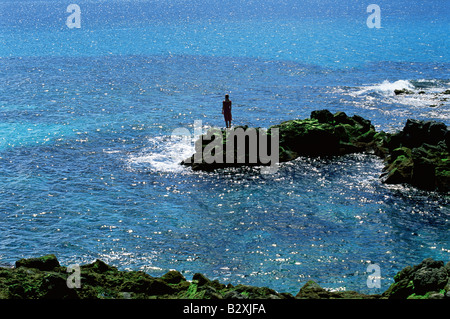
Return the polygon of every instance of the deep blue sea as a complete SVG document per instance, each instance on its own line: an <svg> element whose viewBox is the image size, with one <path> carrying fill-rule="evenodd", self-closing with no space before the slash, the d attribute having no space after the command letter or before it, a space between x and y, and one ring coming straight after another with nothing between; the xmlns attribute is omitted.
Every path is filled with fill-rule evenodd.
<svg viewBox="0 0 450 319"><path fill-rule="evenodd" d="M178 163L193 153L194 121L202 121L202 128L225 125L220 107L225 93L233 102L233 124L267 127L293 118L307 118L313 110L322 109L357 114L371 120L376 129L391 132L402 129L408 118L438 120L450 125L450 102L440 93L450 88L450 0L366 1L237 0L97 1L0 1L0 265L12 265L17 259L54 253L62 265L91 262L98 258L123 270L142 270L158 277L172 268L183 272L189 280L196 271L218 281L265 286L295 294L310 279L328 289L380 293L386 290L399 270L429 257L450 262L450 196L399 185L383 185L379 178L384 163L376 156L356 154L328 159L301 158L281 165L275 175L263 175L258 168L227 169L210 173L194 172ZM68 29L66 8L71 2L80 5L81 28ZM381 267L381 288L369 289L367 267L374 262ZM369 28L367 6L375 2L381 9L381 28ZM192 131L192 139L175 138L171 132L181 127ZM411 95L395 95L393 90L406 88L415 92Z"/></svg>

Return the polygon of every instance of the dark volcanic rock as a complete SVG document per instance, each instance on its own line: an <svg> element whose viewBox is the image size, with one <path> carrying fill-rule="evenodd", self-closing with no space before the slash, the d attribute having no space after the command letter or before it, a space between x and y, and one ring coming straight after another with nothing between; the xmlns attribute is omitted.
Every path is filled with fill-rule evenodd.
<svg viewBox="0 0 450 319"><path fill-rule="evenodd" d="M81 283L79 288L68 288L67 283L68 275L67 268L58 266L45 271L35 267L0 268L0 299L145 299L150 298L175 299L294 299L293 295L289 293L280 293L268 287L258 287L247 285L222 284L217 280L211 280L202 274L196 273L193 277L191 282L187 281L182 274L176 271L171 271L159 278L153 277L141 271L121 271L99 260L94 263L80 266ZM442 261L436 261L432 259L426 259L417 266L407 266L394 277L395 281L386 292L381 295L367 295L352 291L342 291L334 292L326 290L313 281L307 282L295 297L302 299L385 299L427 298L450 299L450 262L445 265ZM21 260L21 264L34 264L41 257L27 260Z"/></svg>
<svg viewBox="0 0 450 319"><path fill-rule="evenodd" d="M299 292L296 296L296 298L303 299L330 299L330 293L326 290L324 289L315 282L314 281L310 280L301 288Z"/></svg>
<svg viewBox="0 0 450 319"><path fill-rule="evenodd" d="M17 268L21 267L38 269L44 271L48 270L52 270L56 267L59 267L60 265L55 255L52 254L37 258L21 259L17 261L16 260L15 267Z"/></svg>
<svg viewBox="0 0 450 319"><path fill-rule="evenodd" d="M383 293L383 297L391 299L420 298L428 298L431 296L436 299L438 294L443 298L445 298L450 288L450 262L446 265L441 261L436 261L430 258L424 260L419 264L415 266L409 266L400 271L394 278L394 282L387 291Z"/></svg>
<svg viewBox="0 0 450 319"><path fill-rule="evenodd" d="M311 112L311 118L302 120L292 120L270 127L266 132L260 128L250 128L242 125L232 129L212 129L196 141L195 154L180 164L190 166L195 170L212 170L227 167L262 165L274 165L273 161L276 157L277 162L284 162L292 160L300 156L330 156L341 155L358 152L377 151L378 146L376 138L376 132L370 121L356 115L349 117L343 112L338 112L334 114L327 110L320 110ZM245 136L246 142L245 146L236 142L237 135ZM267 142L267 146L261 149L261 143ZM267 156L271 156L271 161L267 161ZM273 157L275 151L279 156ZM273 142L278 139L278 143Z"/></svg>
<svg viewBox="0 0 450 319"><path fill-rule="evenodd" d="M414 92L406 89L397 89L395 90L394 91L395 95L411 94L415 93Z"/></svg>
<svg viewBox="0 0 450 319"><path fill-rule="evenodd" d="M381 297L378 295L369 295L361 294L357 292L353 291L341 291L337 292L329 291L325 289L320 286L314 281L310 280L302 287L298 293L295 298L300 299L378 299Z"/></svg>
<svg viewBox="0 0 450 319"><path fill-rule="evenodd" d="M199 273L195 273L193 276L193 280L195 280L197 282L198 286L202 286L210 284L211 281L205 276L203 274Z"/></svg>
<svg viewBox="0 0 450 319"><path fill-rule="evenodd" d="M387 163L383 175L383 182L390 184L396 184L405 183L410 184L422 189L431 190L436 190L446 192L450 192L450 169L449 128L443 123L432 121L426 121L408 120L403 130L390 136L385 144L389 154L386 158Z"/></svg>
<svg viewBox="0 0 450 319"><path fill-rule="evenodd" d="M52 273L44 277L39 288L42 293L42 299L79 299L76 289L70 289L67 285L67 278L60 274L54 274Z"/></svg>
<svg viewBox="0 0 450 319"><path fill-rule="evenodd" d="M357 115L349 116L343 112L332 113L327 110L312 111L309 119L287 121L271 127L266 131L260 128L251 128L243 125L232 129L212 129L196 141L195 154L181 163L195 170L211 171L220 168L246 166L261 166L290 161L302 156L314 157L321 156L336 156L358 152L373 153L386 160L386 166L381 176L384 183L391 184L409 184L422 189L450 192L450 129L444 123L433 121L408 120L403 130L394 134L376 131L370 121Z"/></svg>
<svg viewBox="0 0 450 319"><path fill-rule="evenodd" d="M271 152L271 135L261 128L253 128L246 126L238 126L233 128L227 129L212 128L195 142L195 153L190 157L181 162L182 165L189 166L194 170L210 171L221 168L245 166L255 166L276 165L270 160Z"/></svg>
<svg viewBox="0 0 450 319"><path fill-rule="evenodd" d="M178 284L181 282L186 281L185 277L179 272L177 271L172 270L172 271L167 272L162 278L164 281L170 284Z"/></svg>
<svg viewBox="0 0 450 319"><path fill-rule="evenodd" d="M278 127L280 134L280 162L292 160L299 156L331 156L342 155L352 153L373 151L376 147L375 138L376 132L372 124L367 120L357 115L350 117L343 112L338 112L333 114L327 110L312 111L310 119L298 120L292 120L270 127L269 132Z"/></svg>

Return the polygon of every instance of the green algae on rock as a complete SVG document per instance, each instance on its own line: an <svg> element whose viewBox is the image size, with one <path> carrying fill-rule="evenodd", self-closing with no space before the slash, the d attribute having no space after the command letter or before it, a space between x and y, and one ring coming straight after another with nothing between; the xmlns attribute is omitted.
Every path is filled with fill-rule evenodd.
<svg viewBox="0 0 450 319"><path fill-rule="evenodd" d="M33 268L44 271L47 270L52 270L57 267L60 267L59 263L55 255L54 254L50 254L50 255L43 256L38 258L21 259L17 261L16 260L15 267L17 268L22 267L29 268Z"/></svg>
<svg viewBox="0 0 450 319"><path fill-rule="evenodd" d="M357 115L350 117L343 112L338 112L334 114L327 110L320 110L311 112L311 118L300 120L291 120L272 126L266 131L261 128L253 128L246 126L240 126L230 129L210 129L195 142L195 153L180 164L190 166L195 170L202 170L209 171L221 168L229 167L274 165L273 161L280 162L290 161L300 156L330 156L377 150L376 132L371 122Z"/></svg>
<svg viewBox="0 0 450 319"><path fill-rule="evenodd" d="M240 285L234 286L230 284L225 285L215 280L210 280L201 274L197 273L193 276L192 281L188 281L179 271L171 270L159 278L154 277L142 271L120 271L116 268L98 260L90 264L80 266L80 288L69 288L67 284L70 274L67 267L60 266L54 254L38 258L21 259L14 268L0 268L0 299L161 299L224 299L231 298L244 299L248 298L261 299L272 298L277 299L294 298L289 294L281 294L269 288ZM42 267L46 260L52 260L53 267L48 266Z"/></svg>
<svg viewBox="0 0 450 319"><path fill-rule="evenodd" d="M90 264L80 266L80 276L81 284L79 288L70 288L67 284L70 274L67 267L60 266L54 254L38 258L23 259L13 268L0 268L0 299L295 299L444 299L450 299L450 262L445 265L442 261L427 259L415 266L407 266L394 277L395 282L381 295L367 295L352 291L341 291L335 292L327 290L321 287L314 281L309 281L303 286L295 297L291 293L279 292L267 287L258 287L240 284L236 285L229 283L225 285L217 280L211 280L202 274L196 272L190 282L179 271L171 270L159 278L153 277L143 271L120 271L116 268L98 260ZM36 260L52 260L53 267L36 267Z"/></svg>
<svg viewBox="0 0 450 319"><path fill-rule="evenodd" d="M443 123L432 121L426 121L408 120L403 130L394 134L390 135L385 144L388 150L388 154L386 157L386 166L382 175L383 182L390 184L409 184L425 190L435 190L443 192L450 192L450 129Z"/></svg>
<svg viewBox="0 0 450 319"><path fill-rule="evenodd" d="M295 298L300 299L381 299L381 295L371 295L361 294L357 292L353 291L330 291L323 288L316 283L312 280L310 280L302 287L298 293Z"/></svg>
<svg viewBox="0 0 450 319"><path fill-rule="evenodd" d="M443 261L436 261L430 258L427 258L417 265L413 266L408 266L403 269L394 276L394 283L390 286L388 290L383 293L382 296L391 299L450 299L450 261L445 266Z"/></svg>
<svg viewBox="0 0 450 319"><path fill-rule="evenodd" d="M313 157L324 156L337 156L354 153L365 153L374 154L385 160L386 164L381 176L383 182L387 184L409 184L421 189L450 192L450 130L443 122L408 120L402 131L392 134L383 131L377 132L370 121L357 115L349 116L343 112L332 113L327 110L312 111L309 119L294 119L272 126L266 131L260 128L251 128L243 125L232 129L212 129L198 139L195 144L195 154L181 163L195 170L212 171L219 168L247 166L262 166L291 161L301 156ZM236 136L242 143L235 143Z"/></svg>
<svg viewBox="0 0 450 319"><path fill-rule="evenodd" d="M320 110L311 112L310 119L287 121L269 128L268 132L276 128L279 128L280 143L280 162L289 161L300 156L334 156L362 152L369 152L374 150L377 145L374 139L376 132L371 122L357 115L350 117L343 112L338 112L334 114L327 110Z"/></svg>

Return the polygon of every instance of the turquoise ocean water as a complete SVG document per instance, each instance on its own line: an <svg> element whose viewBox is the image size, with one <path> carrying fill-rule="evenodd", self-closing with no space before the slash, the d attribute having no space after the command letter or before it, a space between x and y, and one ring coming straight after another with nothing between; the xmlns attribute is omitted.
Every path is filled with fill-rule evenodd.
<svg viewBox="0 0 450 319"><path fill-rule="evenodd" d="M352 155L331 159L301 159L281 165L276 175L261 175L258 169L233 169L205 174L177 165L194 151L192 141L172 138L173 129L186 128L194 133L194 121L202 121L202 127L224 126L220 107L225 92L232 98L234 124L265 127L290 119L308 117L311 111L324 108L370 119L377 129L391 132L401 129L408 118L439 120L450 125L449 102L439 94L450 87L449 1L378 1L381 11L381 29L366 26L368 1L237 1L72 1L81 7L81 28L67 28L67 1L0 1L0 264L9 265L19 258L55 253L62 264L87 263L99 258L122 269L142 270L158 276L173 268L182 271L188 279L197 271L219 281L266 286L295 294L310 278L327 288L379 293L387 289L397 271L428 257L450 261L450 196L422 191L410 187L383 185L378 178L384 165L376 156ZM367 288L367 265L377 263L381 270L381 289ZM406 88L416 92L410 96L396 96L393 90Z"/></svg>

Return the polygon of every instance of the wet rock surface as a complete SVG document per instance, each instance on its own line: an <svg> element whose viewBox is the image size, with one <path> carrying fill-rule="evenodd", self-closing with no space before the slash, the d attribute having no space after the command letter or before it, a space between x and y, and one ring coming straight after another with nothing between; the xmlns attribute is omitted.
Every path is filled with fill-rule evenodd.
<svg viewBox="0 0 450 319"><path fill-rule="evenodd" d="M432 121L426 121L408 120L403 130L394 134L388 136L383 143L387 150L386 162L386 166L382 175L383 181L388 184L399 184L403 183L412 185L422 189L431 190L435 190L448 193L450 190L450 129L443 123Z"/></svg>
<svg viewBox="0 0 450 319"><path fill-rule="evenodd" d="M436 261L430 258L424 260L418 265L406 267L394 276L395 281L386 292L383 293L383 297L391 299L440 299L449 298L450 280L450 262L445 265L443 261Z"/></svg>
<svg viewBox="0 0 450 319"><path fill-rule="evenodd" d="M120 271L115 267L109 265L100 260L90 264L80 266L80 287L70 288L66 283L71 280L72 273L67 271L67 267L61 266L54 255L50 255L37 258L23 259L13 268L0 268L0 299L408 299L450 299L450 262L445 265L444 262L431 259L426 259L418 265L404 267L394 278L394 283L381 295L367 295L352 291L341 291L335 292L326 290L313 281L309 281L301 288L296 296L289 293L279 292L267 287L258 287L240 284L236 285L221 283L217 280L211 280L204 275L199 273L194 274L192 280L188 281L180 272L172 270L159 278L151 276L141 271ZM56 267L41 269L42 264L50 263Z"/></svg>

